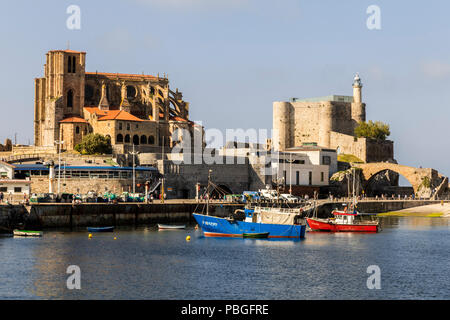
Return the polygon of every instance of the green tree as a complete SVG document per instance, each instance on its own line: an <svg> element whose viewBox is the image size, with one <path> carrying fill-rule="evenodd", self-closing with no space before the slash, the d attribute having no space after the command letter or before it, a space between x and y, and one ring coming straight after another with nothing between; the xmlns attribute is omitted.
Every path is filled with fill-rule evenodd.
<svg viewBox="0 0 450 320"><path fill-rule="evenodd" d="M90 155L97 154L111 154L112 152L111 140L109 136L104 136L100 134L88 134L83 138L81 143L76 145L74 149L78 152L82 154L86 154Z"/></svg>
<svg viewBox="0 0 450 320"><path fill-rule="evenodd" d="M368 122L359 122L358 126L355 128L354 133L357 138L363 137L368 138L374 139L385 140L390 134L390 130L389 125L384 123L380 121L372 122L374 121L370 121Z"/></svg>

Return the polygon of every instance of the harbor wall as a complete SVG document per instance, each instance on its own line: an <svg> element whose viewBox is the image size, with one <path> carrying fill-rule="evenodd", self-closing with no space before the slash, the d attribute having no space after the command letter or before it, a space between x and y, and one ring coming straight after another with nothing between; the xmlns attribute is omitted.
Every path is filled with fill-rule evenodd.
<svg viewBox="0 0 450 320"><path fill-rule="evenodd" d="M19 227L20 223L26 228L75 228L91 226L111 226L140 225L162 223L175 223L179 222L188 223L195 223L192 214L195 211L200 213L205 211L205 203L198 204L193 202L189 203L141 204L142 203L107 204L34 204L27 207L19 205L15 206L0 206L0 226L14 228ZM210 204L210 214L221 216L226 216L243 206L238 204Z"/></svg>
<svg viewBox="0 0 450 320"><path fill-rule="evenodd" d="M0 205L0 227L11 228L78 228L90 226L112 226L141 225L163 223L190 223L195 224L192 214L193 212L204 213L206 204L202 203L198 204L194 202L179 202L177 203L155 203L151 204L135 203L103 204L98 203L88 204L34 204L30 206L16 205ZM380 213L401 210L419 206L442 203L439 201L420 200L406 201L381 201L362 201L358 203L358 211L368 213ZM210 205L210 215L225 217L237 210L243 208L244 204L216 203ZM318 215L323 217L330 216L330 212L341 204L341 202L326 202L318 205Z"/></svg>

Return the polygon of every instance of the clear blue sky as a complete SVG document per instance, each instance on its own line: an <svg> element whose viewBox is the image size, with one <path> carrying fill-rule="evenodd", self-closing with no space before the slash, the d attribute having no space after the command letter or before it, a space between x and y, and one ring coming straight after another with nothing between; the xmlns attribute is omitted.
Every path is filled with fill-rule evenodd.
<svg viewBox="0 0 450 320"><path fill-rule="evenodd" d="M42 77L45 54L50 49L66 49L69 40L71 49L87 51L87 71L157 74L168 73L172 89L179 88L191 105L191 119L203 121L206 128L272 128L272 102L293 97L310 97L334 94L351 95L353 73L359 72L364 83L363 98L367 105L367 117L371 120L380 120L390 124L396 159L402 164L435 168L450 176L449 108L450 92L450 62L449 21L450 3L446 1L383 1L345 0L339 1L191 0L43 1L11 1L4 3L0 14L1 51L0 68L0 93L1 99L0 140L18 133L18 143L33 142L34 77ZM73 3L81 7L81 30L66 29L67 7ZM366 8L373 3L381 8L381 30L368 30Z"/></svg>

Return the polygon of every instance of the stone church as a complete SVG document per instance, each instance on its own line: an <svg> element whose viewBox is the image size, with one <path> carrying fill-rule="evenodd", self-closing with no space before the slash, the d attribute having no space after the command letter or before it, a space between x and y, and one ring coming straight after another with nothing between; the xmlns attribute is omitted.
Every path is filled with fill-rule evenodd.
<svg viewBox="0 0 450 320"><path fill-rule="evenodd" d="M273 148L281 151L311 143L314 143L321 147L335 149L342 154L351 154L366 162L390 161L394 159L393 141L387 140L382 141L364 138L358 138L354 135L354 131L359 122L366 121L366 105L362 100L362 83L358 73L353 80L353 96L334 95L316 98L299 99L294 97L289 101L273 102L273 122L274 136L272 140Z"/></svg>
<svg viewBox="0 0 450 320"><path fill-rule="evenodd" d="M183 100L182 93L177 90L171 91L167 77L139 74L129 74L94 72L85 72L86 53L72 50L52 50L47 53L44 68L44 77L35 79L34 136L35 147L53 147L58 139L64 141L62 149L71 150L89 133L99 133L110 138L115 153L124 153L130 150L133 145L141 152L159 152L162 146L171 147L176 143L171 138L173 131L179 128L192 132L200 127L189 120L189 103Z"/></svg>

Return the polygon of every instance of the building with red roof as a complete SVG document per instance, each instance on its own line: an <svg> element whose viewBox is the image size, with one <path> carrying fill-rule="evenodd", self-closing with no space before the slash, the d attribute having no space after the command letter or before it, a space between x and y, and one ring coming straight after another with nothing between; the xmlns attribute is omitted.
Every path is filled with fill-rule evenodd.
<svg viewBox="0 0 450 320"><path fill-rule="evenodd" d="M43 77L35 79L35 117L34 121L35 135L35 147L52 147L56 140L64 140L63 150L72 150L86 134L97 133L110 137L114 152L124 153L131 148L133 144L144 152L157 152L162 146L163 142L168 148L174 144L171 137L174 130L178 128L193 130L194 124L189 119L189 103L184 101L181 91L170 89L167 75L158 75L94 72L85 72L86 52L70 50L52 50L47 53Z"/></svg>

